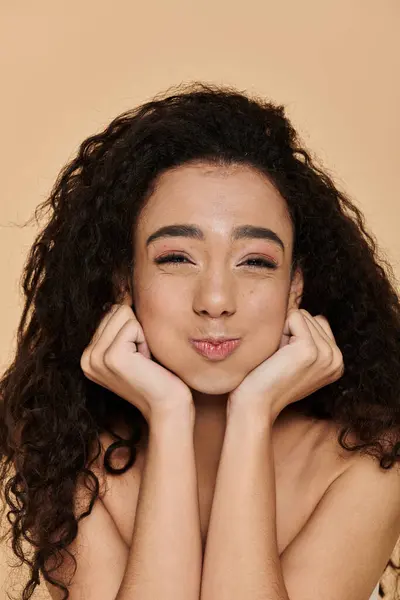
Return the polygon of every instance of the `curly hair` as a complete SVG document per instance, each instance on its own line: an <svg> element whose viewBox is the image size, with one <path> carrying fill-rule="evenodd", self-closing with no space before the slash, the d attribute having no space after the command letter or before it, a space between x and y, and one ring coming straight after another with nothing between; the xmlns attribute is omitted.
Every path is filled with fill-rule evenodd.
<svg viewBox="0 0 400 600"><path fill-rule="evenodd" d="M378 253L376 238L367 230L362 213L305 146L287 116L285 107L227 86L194 82L172 88L143 104L116 117L102 132L89 137L80 144L77 154L62 169L47 199L35 209L36 223L47 209L51 213L30 249L21 278L25 304L18 328L15 356L0 380L0 475L14 554L30 568L30 578L23 589L23 600L29 600L41 576L70 595L65 585L53 578L46 566L50 558L62 560L63 552L74 558L67 547L76 538L79 520L89 515L99 494L99 481L91 466L100 453L100 433L107 431L117 440L108 447L103 466L107 473L122 474L134 463L138 446L146 435L147 422L136 407L87 378L80 367L81 356L109 307L120 300L117 282L124 282L133 274L132 231L159 175L169 168L199 160L219 165L241 164L251 166L267 176L286 201L294 231L293 264L302 266L304 290L301 306L313 314L322 313L330 323L346 367L343 377L294 404L299 411L317 418L334 420L340 425L339 444L347 450L371 454L385 470L400 461L400 306L391 264ZM74 512L74 494L80 477L91 492L89 506L79 517ZM128 462L121 470L111 466L113 450L122 446L130 449ZM133 433L127 440L114 431L116 419L123 417ZM345 442L350 431L357 441L353 447ZM34 551L29 555L21 545L26 539ZM399 569L390 559L386 568Z"/></svg>

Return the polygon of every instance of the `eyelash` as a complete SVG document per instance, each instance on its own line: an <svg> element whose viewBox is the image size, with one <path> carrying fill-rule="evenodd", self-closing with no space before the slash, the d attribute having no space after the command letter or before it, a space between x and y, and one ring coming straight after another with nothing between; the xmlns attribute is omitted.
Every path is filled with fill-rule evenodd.
<svg viewBox="0 0 400 600"><path fill-rule="evenodd" d="M260 263L257 265L247 265L251 268L262 268L277 269L277 265L273 262L262 258L252 258L245 261L247 262L251 261ZM171 263L174 264L184 264L181 262L175 262L171 259L182 258L187 260L185 256L180 254L173 253L154 259L157 264Z"/></svg>

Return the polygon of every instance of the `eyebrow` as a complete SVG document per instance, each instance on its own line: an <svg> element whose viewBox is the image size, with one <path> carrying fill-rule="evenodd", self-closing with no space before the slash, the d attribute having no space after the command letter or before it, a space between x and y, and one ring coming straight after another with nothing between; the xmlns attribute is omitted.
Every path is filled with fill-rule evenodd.
<svg viewBox="0 0 400 600"><path fill-rule="evenodd" d="M146 241L146 247L157 239L168 237L186 237L203 241L206 239L204 233L198 226L190 224L175 224L161 227L149 236ZM272 241L282 248L285 252L285 245L279 236L272 229L251 225L242 225L234 228L230 238L232 242L239 239L264 239Z"/></svg>

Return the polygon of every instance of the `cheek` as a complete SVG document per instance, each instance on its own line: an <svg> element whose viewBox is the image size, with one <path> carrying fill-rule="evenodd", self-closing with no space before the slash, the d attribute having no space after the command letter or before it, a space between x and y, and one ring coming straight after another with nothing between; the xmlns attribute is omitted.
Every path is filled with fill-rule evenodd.
<svg viewBox="0 0 400 600"><path fill-rule="evenodd" d="M134 285L134 300L136 316L142 325L147 328L151 327L152 321L158 321L164 319L171 304L171 300L168 294L168 289L164 286L160 286L158 281L150 277L145 273L138 275Z"/></svg>
<svg viewBox="0 0 400 600"><path fill-rule="evenodd" d="M253 289L243 297L244 304L241 309L243 313L257 321L261 324L264 323L270 325L285 318L287 309L288 295L287 286L280 282L271 282L271 284L258 289Z"/></svg>
<svg viewBox="0 0 400 600"><path fill-rule="evenodd" d="M159 328L161 324L167 320L168 316L168 303L164 300L162 302L159 295L151 293L142 296L137 305L137 316L144 329L148 331Z"/></svg>
<svg viewBox="0 0 400 600"><path fill-rule="evenodd" d="M262 360L273 354L279 347L281 340L287 312L287 297L286 293L274 294L260 297L253 295L250 299L248 307L246 311L248 318L247 328L252 342L251 351L254 352L254 358Z"/></svg>
<svg viewBox="0 0 400 600"><path fill-rule="evenodd" d="M136 310L136 315L143 329L145 337L151 352L155 357L161 360L170 354L176 346L176 337L182 324L181 313L176 303L176 299L170 299L166 298L165 294L154 293L154 290L139 294L135 304Z"/></svg>

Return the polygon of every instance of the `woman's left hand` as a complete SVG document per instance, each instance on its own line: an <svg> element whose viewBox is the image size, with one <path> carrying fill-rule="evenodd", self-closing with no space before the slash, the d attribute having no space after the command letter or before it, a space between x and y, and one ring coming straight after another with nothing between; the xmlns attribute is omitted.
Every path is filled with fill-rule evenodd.
<svg viewBox="0 0 400 600"><path fill-rule="evenodd" d="M318 315L314 317L304 309L291 309L287 316L279 349L270 357L264 361L249 373L239 385L230 393L228 403L228 412L233 405L241 404L247 410L257 410L258 414L269 415L273 422L282 410L288 405L302 399L319 389L337 380L342 376L344 371L343 356L335 341L334 336L327 320L324 316Z"/></svg>

